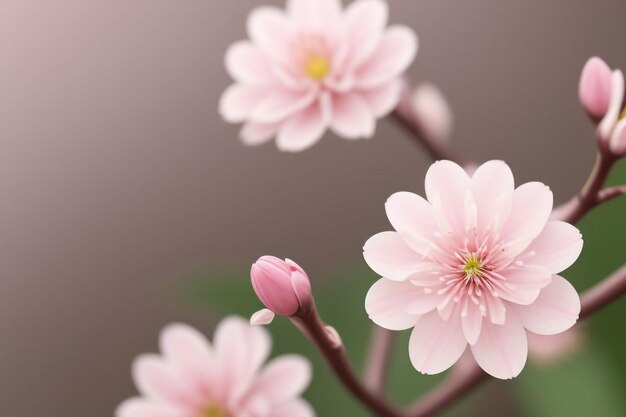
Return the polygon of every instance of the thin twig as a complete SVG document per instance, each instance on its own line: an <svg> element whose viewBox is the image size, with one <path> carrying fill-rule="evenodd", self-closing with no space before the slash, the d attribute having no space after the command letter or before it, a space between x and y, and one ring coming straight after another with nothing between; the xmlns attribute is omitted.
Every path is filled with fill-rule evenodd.
<svg viewBox="0 0 626 417"><path fill-rule="evenodd" d="M385 417L406 417L403 411L387 401L379 392L371 389L363 384L354 371L348 358L344 347L333 342L329 337L324 324L318 315L314 303L307 307L309 308L301 309L295 316L291 317L292 322L311 339L321 352L332 369L348 390L360 401L378 416Z"/></svg>
<svg viewBox="0 0 626 417"><path fill-rule="evenodd" d="M626 193L626 186L622 185L620 186L609 187L599 191L597 199L598 205L605 203L614 199Z"/></svg>
<svg viewBox="0 0 626 417"><path fill-rule="evenodd" d="M371 389L378 392L383 392L388 375L390 358L393 347L395 337L395 333L381 327L374 325L372 329L372 333L369 353L367 358L364 376L365 384Z"/></svg>
<svg viewBox="0 0 626 417"><path fill-rule="evenodd" d="M617 159L612 153L606 149L600 148L597 155L595 164L585 185L579 194L563 205L555 209L552 217L558 220L562 220L573 224L577 222L587 214L591 210L607 200L602 198L602 190L610 172Z"/></svg>
<svg viewBox="0 0 626 417"><path fill-rule="evenodd" d="M581 297L581 308L580 319L585 318L611 303L626 293L626 265L625 265L608 277L596 285L585 292Z"/></svg>

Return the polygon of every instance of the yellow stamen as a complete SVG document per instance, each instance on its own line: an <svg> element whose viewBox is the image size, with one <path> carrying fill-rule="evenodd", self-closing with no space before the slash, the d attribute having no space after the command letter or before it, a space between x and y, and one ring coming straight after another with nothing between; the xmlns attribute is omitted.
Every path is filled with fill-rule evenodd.
<svg viewBox="0 0 626 417"><path fill-rule="evenodd" d="M228 417L228 416L224 410L217 404L214 403L205 409L201 415L201 417Z"/></svg>
<svg viewBox="0 0 626 417"><path fill-rule="evenodd" d="M619 120L625 119L626 117L626 108L624 108L621 113L619 117Z"/></svg>
<svg viewBox="0 0 626 417"><path fill-rule="evenodd" d="M328 59L322 56L314 55L307 59L304 64L304 71L307 76L317 81L320 81L325 78L328 74L330 70L330 63Z"/></svg>
<svg viewBox="0 0 626 417"><path fill-rule="evenodd" d="M475 276L480 275L482 266L479 260L474 257L470 257L472 258L468 259L464 266L464 270L468 277L469 276Z"/></svg>

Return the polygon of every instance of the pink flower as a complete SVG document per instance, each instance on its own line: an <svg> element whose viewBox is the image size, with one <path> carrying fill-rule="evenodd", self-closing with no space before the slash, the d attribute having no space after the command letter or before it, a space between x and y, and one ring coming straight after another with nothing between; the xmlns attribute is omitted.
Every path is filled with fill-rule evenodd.
<svg viewBox="0 0 626 417"><path fill-rule="evenodd" d="M526 183L515 189L513 176L508 166L502 161L490 161L479 167L471 177L458 165L449 161L438 161L428 170L425 183L427 200L413 193L402 192L392 195L386 203L387 216L396 231L377 234L368 240L364 248L364 257L369 266L383 277L372 286L365 301L365 307L371 319L380 326L393 330L413 329L409 347L410 358L415 368L422 373L435 374L444 371L456 362L469 345L474 358L485 371L495 377L505 379L517 376L525 365L528 350L526 331L547 335L563 332L577 322L581 302L576 291L559 273L575 262L583 247L579 230L567 223L549 220L554 198L548 187L538 182Z"/></svg>
<svg viewBox="0 0 626 417"><path fill-rule="evenodd" d="M251 272L251 281L255 292L264 305L273 313L285 316L290 316L296 313L302 304L308 301L311 297L311 289L308 277L304 270L294 262L288 259L284 261L278 258L271 256L263 256L252 265Z"/></svg>
<svg viewBox="0 0 626 417"><path fill-rule="evenodd" d="M581 350L585 342L584 333L580 330L580 326L576 326L564 332L551 336L539 335L532 333L528 333L528 339L529 351L531 358L537 363L541 365L549 365L571 356Z"/></svg>
<svg viewBox="0 0 626 417"><path fill-rule="evenodd" d="M444 95L434 84L424 83L416 87L412 94L412 104L414 113L420 127L428 137L441 141L449 141L453 127L453 118L451 109Z"/></svg>
<svg viewBox="0 0 626 417"><path fill-rule="evenodd" d="M286 11L270 6L260 6L250 14L247 25L249 40L236 43L230 47L226 55L226 68L235 81L224 93L220 101L220 113L230 123L245 122L240 135L245 144L254 145L264 143L276 137L279 150L294 152L304 150L318 141L329 128L338 135L347 139L370 138L375 131L375 120L389 113L399 102L401 86L400 77L413 60L417 50L417 38L411 30L402 26L386 28L388 12L386 3L382 0L357 0L342 11L341 0L288 0Z"/></svg>
<svg viewBox="0 0 626 417"><path fill-rule="evenodd" d="M314 412L308 403L299 397L310 382L311 372L309 362L301 357L293 355L281 356L264 365L271 348L271 340L265 329L250 326L241 319L232 317L223 320L216 329L213 344L209 343L199 332L188 326L180 324L170 325L163 330L160 341L161 355L141 355L133 365L133 377L141 396L130 399L120 405L116 412L116 417L314 417Z"/></svg>

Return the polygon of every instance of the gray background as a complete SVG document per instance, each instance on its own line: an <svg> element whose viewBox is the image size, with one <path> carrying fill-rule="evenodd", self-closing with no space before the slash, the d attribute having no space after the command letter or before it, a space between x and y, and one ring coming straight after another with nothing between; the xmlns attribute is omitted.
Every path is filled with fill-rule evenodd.
<svg viewBox="0 0 626 417"><path fill-rule="evenodd" d="M382 206L388 194L400 190L421 191L429 158L388 120L379 122L374 140L354 143L327 136L319 145L299 155L281 154L271 145L249 149L237 142L238 127L226 125L217 114L218 97L230 81L222 65L224 51L230 43L245 36L244 18L259 1L193 0L0 0L0 413L4 416L109 416L118 402L134 393L128 366L135 354L156 349L157 330L172 320L185 320L208 330L210 321L170 295L182 277L207 266L248 265L260 254L271 253L296 258L318 280L326 269L359 261L362 244L372 234L388 227ZM519 181L540 180L551 186L560 202L578 189L593 159L592 129L576 103L579 71L589 55L599 54L614 66L625 68L626 4L623 0L391 1L391 21L411 25L420 36L420 50L411 77L438 83L456 110L455 144L477 161L498 158L508 160Z"/></svg>

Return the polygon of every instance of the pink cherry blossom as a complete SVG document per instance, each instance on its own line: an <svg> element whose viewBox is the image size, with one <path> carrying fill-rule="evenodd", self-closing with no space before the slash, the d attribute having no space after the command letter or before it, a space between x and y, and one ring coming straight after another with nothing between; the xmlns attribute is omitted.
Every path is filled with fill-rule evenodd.
<svg viewBox="0 0 626 417"><path fill-rule="evenodd" d="M458 165L449 161L438 161L428 170L425 182L427 200L410 192L400 192L391 196L386 204L387 215L395 231L382 232L369 239L364 248L364 257L369 266L383 277L371 287L364 305L370 317L376 324L391 330L413 329L409 347L410 358L417 371L435 375L451 367L469 346L476 361L488 374L505 380L517 376L524 367L528 352L526 331L547 335L563 332L576 322L580 311L580 299L572 285L558 274L573 264L581 252L583 243L579 231L568 223L548 220L554 203L552 193L544 184L533 182L514 188L514 180L510 168L502 161L491 161L481 165L471 177Z"/></svg>
<svg viewBox="0 0 626 417"><path fill-rule="evenodd" d="M532 360L541 365L549 365L567 358L579 352L584 347L585 341L585 335L578 325L559 334L550 336L528 333L528 337L529 353Z"/></svg>
<svg viewBox="0 0 626 417"><path fill-rule="evenodd" d="M444 95L435 85L428 83L424 83L417 86L412 94L412 104L415 116L418 122L420 127L426 135L436 140L443 141L449 140L453 129L453 120L452 111Z"/></svg>
<svg viewBox="0 0 626 417"><path fill-rule="evenodd" d="M357 0L342 10L341 0L288 0L286 10L268 6L259 6L250 14L247 25L249 40L237 42L228 49L226 56L226 68L235 81L223 94L220 101L220 113L230 123L244 123L241 133L242 142L251 145L263 144L275 137L279 150L295 152L304 150L318 141L328 129L346 139L370 138L374 133L376 120L390 112L398 103L402 85L400 77L414 59L417 49L417 38L413 31L403 26L386 27L388 14L387 5L384 0Z"/></svg>
<svg viewBox="0 0 626 417"><path fill-rule="evenodd" d="M271 339L266 330L258 327L252 327L240 318L231 317L223 320L216 329L212 344L193 328L182 324L170 325L163 330L160 341L161 355L141 355L133 364L133 377L141 396L130 399L120 405L116 412L116 417L314 417L314 412L308 403L299 397L310 382L311 374L309 362L301 357L293 355L280 356L265 364L271 349Z"/></svg>

